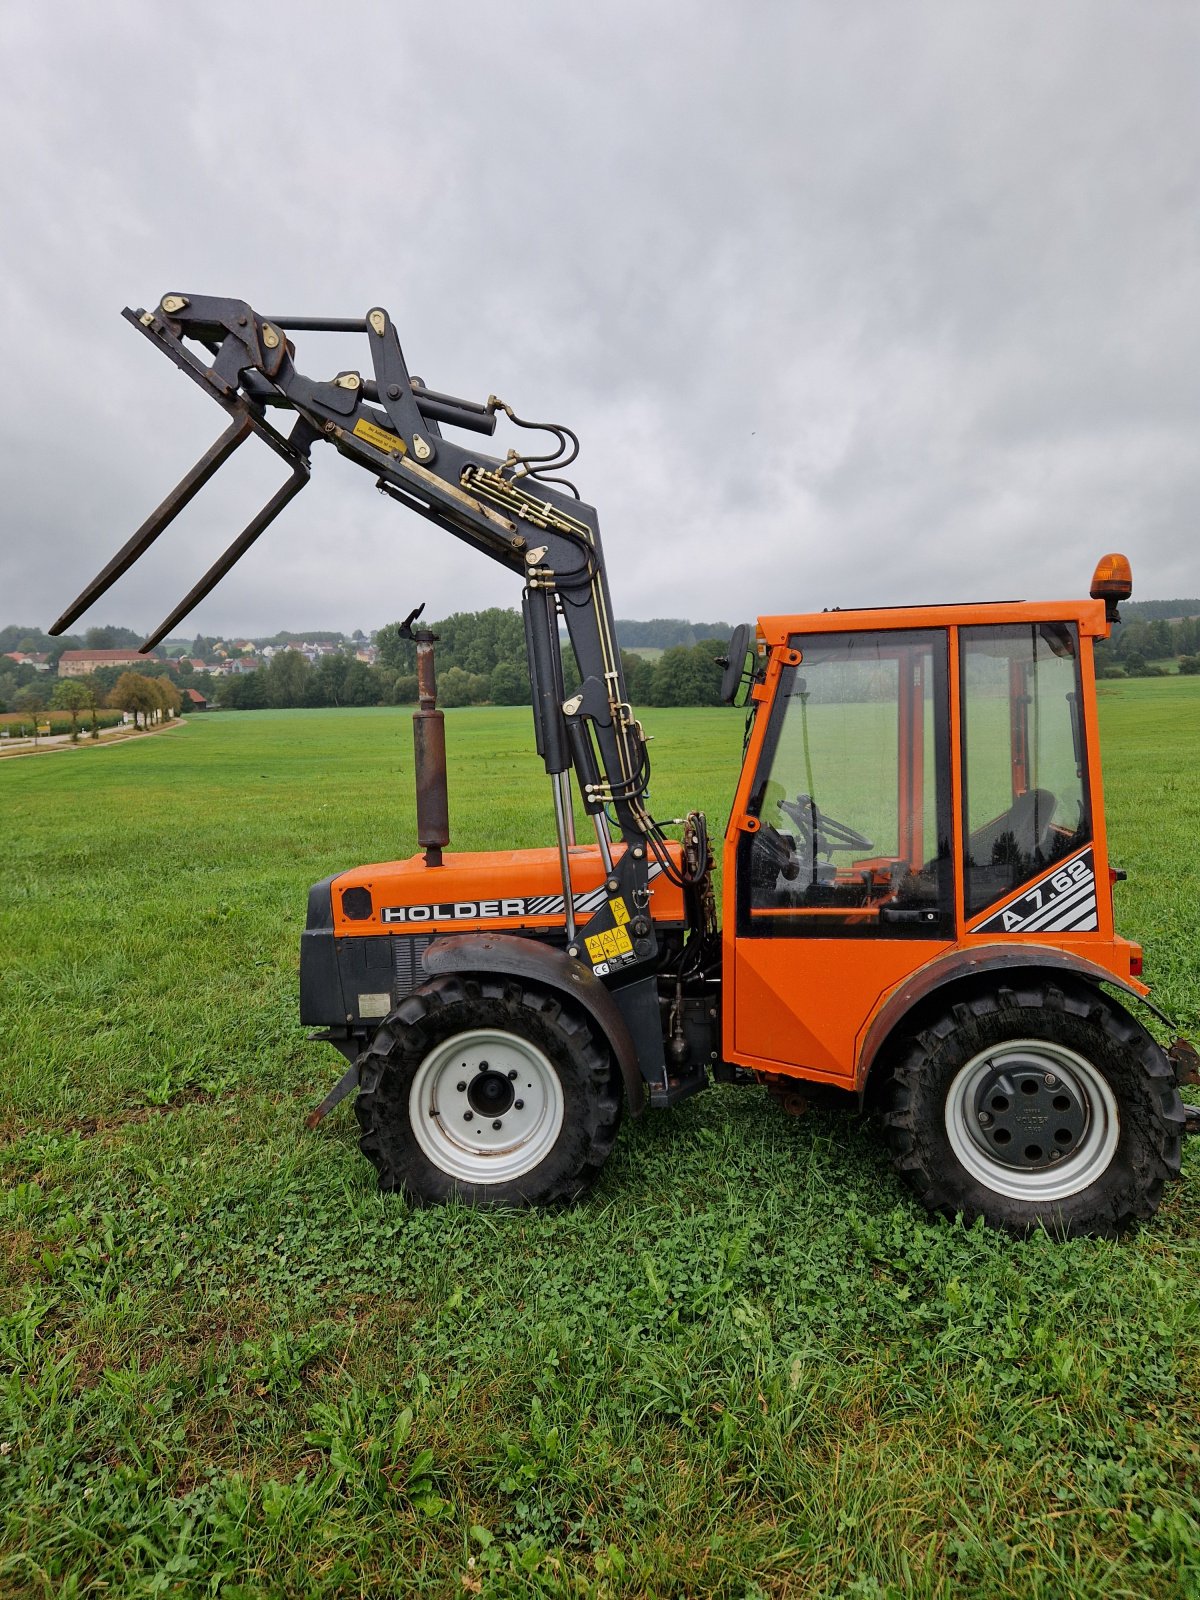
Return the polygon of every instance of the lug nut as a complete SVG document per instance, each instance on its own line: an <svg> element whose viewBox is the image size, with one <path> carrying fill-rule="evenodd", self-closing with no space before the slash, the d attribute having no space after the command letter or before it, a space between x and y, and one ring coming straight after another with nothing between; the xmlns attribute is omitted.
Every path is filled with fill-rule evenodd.
<svg viewBox="0 0 1200 1600"><path fill-rule="evenodd" d="M510 1081L515 1081L518 1076L517 1070L513 1069L508 1071L507 1076Z"/></svg>
<svg viewBox="0 0 1200 1600"><path fill-rule="evenodd" d="M514 1109L519 1110L517 1111L524 1109L524 1102L521 1098L514 1101Z"/></svg>
<svg viewBox="0 0 1200 1600"><path fill-rule="evenodd" d="M479 1062L478 1069L480 1072L484 1072L488 1070L488 1062L485 1060Z"/></svg>
<svg viewBox="0 0 1200 1600"><path fill-rule="evenodd" d="M472 1110L467 1110L464 1114L464 1121L470 1122L473 1118L474 1114Z"/></svg>
<svg viewBox="0 0 1200 1600"><path fill-rule="evenodd" d="M456 1087L458 1092L462 1093L466 1091L467 1085L465 1081L460 1081Z"/></svg>
<svg viewBox="0 0 1200 1600"><path fill-rule="evenodd" d="M985 1111L978 1112L978 1121L983 1126L988 1126L992 1120L991 1115Z"/></svg>
<svg viewBox="0 0 1200 1600"><path fill-rule="evenodd" d="M1045 1086L1050 1087L1055 1086L1057 1080L1053 1074L1046 1073L1043 1080Z"/></svg>
<svg viewBox="0 0 1200 1600"><path fill-rule="evenodd" d="M501 1119L495 1119L492 1124L493 1129L498 1131L501 1130L503 1125Z"/></svg>

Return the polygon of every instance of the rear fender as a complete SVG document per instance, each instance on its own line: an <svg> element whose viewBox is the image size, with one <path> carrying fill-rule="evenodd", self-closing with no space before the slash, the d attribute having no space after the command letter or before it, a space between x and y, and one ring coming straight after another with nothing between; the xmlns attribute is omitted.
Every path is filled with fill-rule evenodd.
<svg viewBox="0 0 1200 1600"><path fill-rule="evenodd" d="M984 945L965 950L951 950L913 973L883 1004L869 1025L856 1064L855 1086L860 1097L884 1046L911 1013L932 996L959 983L993 974L1014 979L1024 973L1045 975L1047 971L1077 976L1095 987L1104 984L1121 990L1171 1026L1170 1021L1133 985L1097 963L1056 948L1023 943Z"/></svg>
<svg viewBox="0 0 1200 1600"><path fill-rule="evenodd" d="M505 974L542 985L565 995L588 1014L602 1032L616 1058L625 1085L629 1108L634 1117L642 1115L645 1085L630 1029L613 996L590 971L558 950L522 937L496 934L469 934L435 938L423 954L422 965L429 976L457 973Z"/></svg>

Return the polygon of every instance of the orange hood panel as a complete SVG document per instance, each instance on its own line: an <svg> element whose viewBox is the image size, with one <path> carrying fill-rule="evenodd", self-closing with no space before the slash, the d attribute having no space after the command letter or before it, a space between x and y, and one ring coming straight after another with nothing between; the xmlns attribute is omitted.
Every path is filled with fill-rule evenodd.
<svg viewBox="0 0 1200 1600"><path fill-rule="evenodd" d="M335 876L331 884L334 929L337 936L476 931L551 930L565 926L561 872L556 847L494 852L444 852L441 867L429 867L421 854L402 861L366 865ZM569 851L576 919L581 926L606 900L605 875L598 845L579 845ZM681 924L686 920L682 894L653 859L650 865L650 915L657 924ZM351 889L367 890L371 904L367 916L362 895L351 896L349 906L359 915L346 915L346 893ZM682 846L671 840L667 848L677 868L681 863ZM620 861L625 846L613 844L613 861Z"/></svg>

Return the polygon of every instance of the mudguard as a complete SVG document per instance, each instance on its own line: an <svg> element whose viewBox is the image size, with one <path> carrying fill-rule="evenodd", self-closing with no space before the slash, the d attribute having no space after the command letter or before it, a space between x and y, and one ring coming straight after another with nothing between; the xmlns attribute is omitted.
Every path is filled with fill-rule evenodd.
<svg viewBox="0 0 1200 1600"><path fill-rule="evenodd" d="M631 1032L612 994L590 971L558 950L519 936L495 934L469 934L435 938L422 956L423 969L430 977L450 973L507 973L517 978L537 982L567 995L596 1022L612 1049L624 1080L630 1112L636 1118L643 1112L645 1086Z"/></svg>
<svg viewBox="0 0 1200 1600"><path fill-rule="evenodd" d="M1021 971L1059 971L1079 976L1094 985L1105 984L1118 988L1142 1004L1170 1026L1169 1020L1146 999L1144 992L1097 963L1053 947L1024 943L1018 945L997 943L950 951L912 973L893 993L875 1015L868 1028L856 1063L856 1089L861 1095L872 1068L884 1044L912 1009L937 991L969 977L995 973L1015 976Z"/></svg>

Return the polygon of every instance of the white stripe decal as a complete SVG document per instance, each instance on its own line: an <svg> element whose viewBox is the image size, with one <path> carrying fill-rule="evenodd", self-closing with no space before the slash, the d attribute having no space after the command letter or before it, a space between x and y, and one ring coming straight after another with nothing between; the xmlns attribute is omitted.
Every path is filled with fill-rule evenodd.
<svg viewBox="0 0 1200 1600"><path fill-rule="evenodd" d="M1094 931L1097 925L1097 911L1095 900L1091 899L1088 903L1071 911L1065 917L1049 926L1045 931L1061 932L1070 931Z"/></svg>
<svg viewBox="0 0 1200 1600"><path fill-rule="evenodd" d="M1009 899L971 930L974 934L1052 932L1080 927L1085 920L1097 916L1096 886L1092 851L1089 847L1077 855L1057 864L1036 881Z"/></svg>
<svg viewBox="0 0 1200 1600"><path fill-rule="evenodd" d="M1076 888L1059 896L1038 912L1022 922L1023 929L1031 931L1049 925L1072 906L1086 898L1094 902L1095 894L1094 879L1089 877Z"/></svg>

